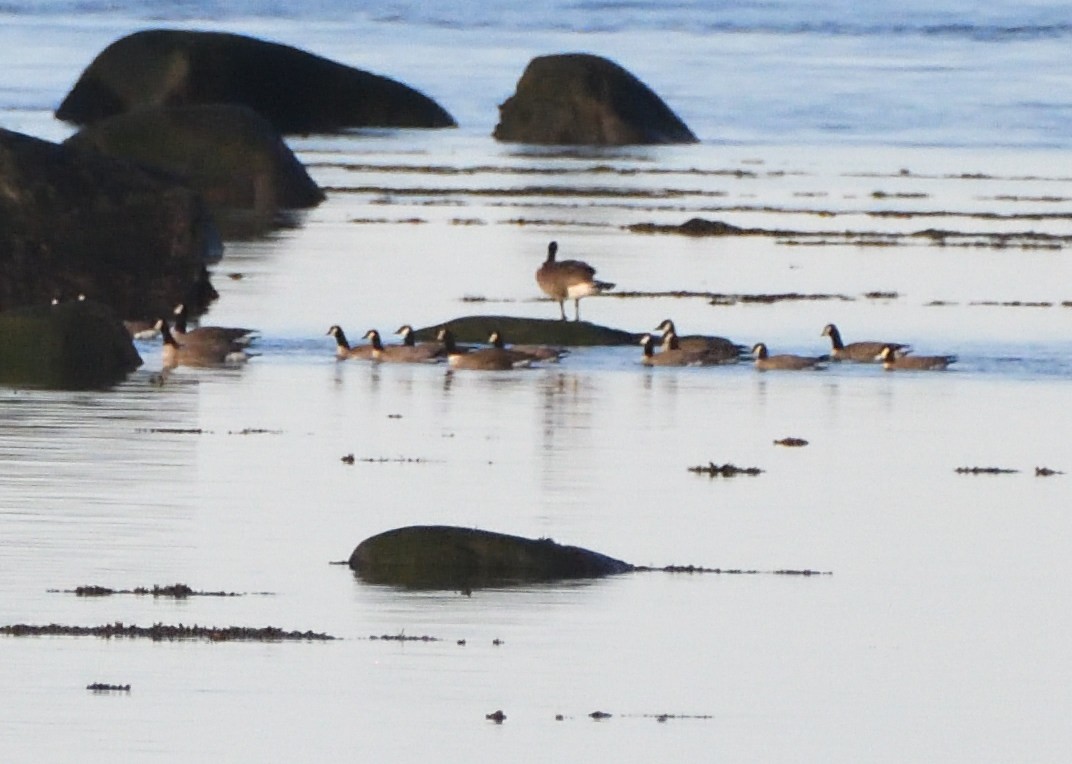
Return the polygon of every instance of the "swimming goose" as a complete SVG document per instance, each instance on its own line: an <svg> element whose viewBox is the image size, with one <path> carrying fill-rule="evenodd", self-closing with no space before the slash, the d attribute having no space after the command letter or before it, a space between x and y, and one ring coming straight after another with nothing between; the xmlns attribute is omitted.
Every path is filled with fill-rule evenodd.
<svg viewBox="0 0 1072 764"><path fill-rule="evenodd" d="M838 327L831 323L826 325L823 329L820 336L829 336L833 346L830 355L833 360L863 363L878 362L883 348L888 346L900 357L910 352L910 347L906 344L871 341L859 341L844 345Z"/></svg>
<svg viewBox="0 0 1072 764"><path fill-rule="evenodd" d="M671 319L665 319L653 330L662 333L662 345L664 349L680 349L706 352L711 358L712 362L732 363L737 361L743 349L726 338L715 336L692 335L681 338L677 333L674 323Z"/></svg>
<svg viewBox="0 0 1072 764"><path fill-rule="evenodd" d="M488 370L506 370L528 366L532 362L531 358L518 360L507 350L493 347L465 352L456 345L453 334L449 329L441 328L436 338L445 345L449 366L453 369Z"/></svg>
<svg viewBox="0 0 1072 764"><path fill-rule="evenodd" d="M706 352L670 347L665 347L658 353L654 353L654 337L650 334L646 334L641 337L639 344L644 348L641 363L650 366L681 366L710 365L717 362L707 359Z"/></svg>
<svg viewBox="0 0 1072 764"><path fill-rule="evenodd" d="M763 343L757 343L752 350L752 354L755 358L755 367L760 370L803 370L824 368L821 364L828 359L824 356L811 357L788 354L769 355L767 346Z"/></svg>
<svg viewBox="0 0 1072 764"><path fill-rule="evenodd" d="M501 333L497 330L492 330L487 342L496 348L505 349L514 354L520 359L528 358L534 361L549 361L556 362L569 353L569 349L538 345L513 345L507 349Z"/></svg>
<svg viewBox="0 0 1072 764"><path fill-rule="evenodd" d="M373 350L372 345L362 345L351 347L343 330L339 325L332 325L326 333L326 335L333 336L336 341L336 356L338 360L357 359L371 359Z"/></svg>
<svg viewBox="0 0 1072 764"><path fill-rule="evenodd" d="M557 242L553 241L549 244L547 257L536 273L536 280L540 288L560 305L561 320L566 320L564 301L571 298L575 304L575 320L579 320L579 300L585 296L597 295L614 287L613 283L595 280L595 269L586 263L575 260L556 261Z"/></svg>
<svg viewBox="0 0 1072 764"><path fill-rule="evenodd" d="M881 349L879 356L886 370L943 370L956 361L956 356L951 355L931 356L923 356L909 355L899 356L890 344Z"/></svg>
<svg viewBox="0 0 1072 764"><path fill-rule="evenodd" d="M187 330L188 312L185 303L179 303L174 309L174 321L173 334L181 342L188 344L214 344L220 346L225 345L237 350L247 346L255 339L255 330L250 329L212 326L202 326L191 330Z"/></svg>
<svg viewBox="0 0 1072 764"><path fill-rule="evenodd" d="M243 351L237 350L214 343L193 344L180 341L173 335L166 321L161 317L153 327L161 334L163 344L162 363L163 368L173 368L180 365L195 367L215 366L224 364L245 362L250 356Z"/></svg>
<svg viewBox="0 0 1072 764"><path fill-rule="evenodd" d="M368 340L372 349L371 354L372 359L379 362L418 363L434 361L438 353L438 348L423 345L419 346L413 345L398 345L384 346L379 333L376 329L371 329L362 337Z"/></svg>

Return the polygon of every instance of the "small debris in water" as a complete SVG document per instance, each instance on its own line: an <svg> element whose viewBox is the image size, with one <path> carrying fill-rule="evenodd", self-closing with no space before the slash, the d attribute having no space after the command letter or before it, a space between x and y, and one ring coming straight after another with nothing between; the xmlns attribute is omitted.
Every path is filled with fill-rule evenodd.
<svg viewBox="0 0 1072 764"><path fill-rule="evenodd" d="M994 467L959 467L954 471L958 474L970 474L974 475L981 474L1011 474L1020 472L1016 469Z"/></svg>
<svg viewBox="0 0 1072 764"><path fill-rule="evenodd" d="M156 641L170 641L200 639L215 642L232 642L325 641L337 639L331 635L309 631L288 631L275 627L254 628L233 626L229 627L207 627L196 625L188 626L183 624L169 625L158 623L150 627L143 627L116 622L112 624L92 627L53 624L43 625L20 624L0 626L0 635L19 637L54 636L94 636L104 638L146 638Z"/></svg>
<svg viewBox="0 0 1072 764"><path fill-rule="evenodd" d="M97 683L94 683L87 685L86 689L93 692L103 693L104 692L124 692L129 693L132 685L128 684L121 685L117 684Z"/></svg>
<svg viewBox="0 0 1072 764"><path fill-rule="evenodd" d="M492 642L493 646L500 646L504 644L504 641L498 638L494 638Z"/></svg>
<svg viewBox="0 0 1072 764"><path fill-rule="evenodd" d="M668 565L663 567L641 566L634 566L633 572L654 572L700 574L749 575L765 575L810 576L832 575L831 571L819 571L808 569L787 569L765 570L736 568L732 569L712 568L693 565Z"/></svg>
<svg viewBox="0 0 1072 764"><path fill-rule="evenodd" d="M1064 474L1062 471L1051 469L1047 467L1035 467L1035 476L1041 476L1043 477L1056 475L1060 475Z"/></svg>
<svg viewBox="0 0 1072 764"><path fill-rule="evenodd" d="M764 471L757 467L741 468L729 463L722 465L718 465L712 462L705 466L702 465L689 467L687 471L698 474L705 474L711 477L721 476L724 477L732 477L738 475L748 475L753 476L761 474Z"/></svg>
<svg viewBox="0 0 1072 764"><path fill-rule="evenodd" d="M228 435L243 435L266 434L282 434L282 430L272 430L261 428L245 428L238 431L228 431Z"/></svg>
<svg viewBox="0 0 1072 764"><path fill-rule="evenodd" d="M460 646L465 646L468 642L464 639L460 639L458 640L457 641L457 645Z"/></svg>
<svg viewBox="0 0 1072 764"><path fill-rule="evenodd" d="M200 429L202 428L177 428L162 427L158 428L140 428L135 431L140 433L163 434L189 434L194 435L211 434L211 431Z"/></svg>
<svg viewBox="0 0 1072 764"><path fill-rule="evenodd" d="M370 635L369 641L386 641L409 642L437 642L442 641L440 638L428 635L416 636L405 635L403 631L396 635Z"/></svg>
<svg viewBox="0 0 1072 764"><path fill-rule="evenodd" d="M612 714L605 712L597 710L589 714L589 717L593 719L598 721L608 719L612 717Z"/></svg>
<svg viewBox="0 0 1072 764"><path fill-rule="evenodd" d="M226 275L232 280L241 280L245 277L243 273L239 272L231 272Z"/></svg>
<svg viewBox="0 0 1072 764"><path fill-rule="evenodd" d="M487 713L485 718L494 722L497 724L501 724L506 718L505 714L502 710L498 710L492 713L488 714Z"/></svg>
<svg viewBox="0 0 1072 764"><path fill-rule="evenodd" d="M351 453L341 457L341 461L346 464L351 465L355 463L355 456Z"/></svg>
<svg viewBox="0 0 1072 764"><path fill-rule="evenodd" d="M864 297L871 299L895 299L899 297L899 293L895 291L872 291L864 294Z"/></svg>
<svg viewBox="0 0 1072 764"><path fill-rule="evenodd" d="M786 437L779 440L774 440L773 444L788 447L803 447L809 444L807 440L795 437Z"/></svg>

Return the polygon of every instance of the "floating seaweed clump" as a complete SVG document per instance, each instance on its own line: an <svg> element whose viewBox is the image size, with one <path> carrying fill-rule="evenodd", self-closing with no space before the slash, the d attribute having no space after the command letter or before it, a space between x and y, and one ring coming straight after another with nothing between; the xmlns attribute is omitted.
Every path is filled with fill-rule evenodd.
<svg viewBox="0 0 1072 764"><path fill-rule="evenodd" d="M1044 477L1064 474L1062 471L1056 470L1046 467L1035 467L1035 476L1040 476Z"/></svg>
<svg viewBox="0 0 1072 764"><path fill-rule="evenodd" d="M92 585L79 586L72 590L62 590L61 593L72 593L81 597L100 597L116 595L131 595L161 597L171 597L179 599L195 596L230 597L243 596L235 592L213 591L198 591L183 583L163 586L157 585L150 587L138 587L131 589L114 589L102 586Z"/></svg>
<svg viewBox="0 0 1072 764"><path fill-rule="evenodd" d="M808 441L804 439L795 437L786 437L781 439L773 441L773 444L788 447L803 447L808 445Z"/></svg>
<svg viewBox="0 0 1072 764"><path fill-rule="evenodd" d="M983 474L1012 474L1020 472L1016 469L995 467L959 467L954 471L958 474L970 474L974 475Z"/></svg>
<svg viewBox="0 0 1072 764"><path fill-rule="evenodd" d="M334 636L310 631L288 631L275 627L209 627L194 625L168 625L159 623L146 627L117 623L90 627L53 624L43 625L20 624L0 626L0 635L20 637L47 636L94 636L104 638L146 638L156 641L171 641L199 639L217 642L233 642L322 641L335 640Z"/></svg>
<svg viewBox="0 0 1072 764"><path fill-rule="evenodd" d="M689 467L687 471L699 474L705 474L711 477L721 476L724 477L732 477L738 475L748 475L753 476L761 474L763 470L756 467L741 468L729 463L722 465L718 465L713 462L709 462L708 465L700 465Z"/></svg>
<svg viewBox="0 0 1072 764"><path fill-rule="evenodd" d="M132 685L128 684L118 685L120 684L96 683L92 683L87 685L86 689L93 692L125 692L129 693Z"/></svg>

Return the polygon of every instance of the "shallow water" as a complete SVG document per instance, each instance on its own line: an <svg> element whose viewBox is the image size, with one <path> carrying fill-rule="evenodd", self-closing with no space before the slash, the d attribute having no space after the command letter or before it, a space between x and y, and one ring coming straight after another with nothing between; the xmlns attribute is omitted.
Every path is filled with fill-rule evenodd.
<svg viewBox="0 0 1072 764"><path fill-rule="evenodd" d="M691 26L706 5L679 3L677 16L629 5L610 30L578 29L592 4L578 5L561 23L472 7L466 24L441 24L405 3L337 21L329 4L300 28L252 3L248 18L204 4L164 20L282 38L423 85L463 119L458 131L309 136L290 140L330 198L289 229L255 241L231 242L214 275L221 296L206 320L261 329L260 354L243 368L159 373L159 347L139 342L146 366L113 390L96 394L0 389L0 623L269 625L330 633L338 642L271 644L154 643L86 638L2 638L0 754L4 759L289 760L345 755L390 760L1064 761L1072 754L1069 632L1068 475L1035 477L1036 466L1072 472L1070 326L1067 120L1037 121L1068 106L1012 92L1067 36L1040 5L1011 20L992 7L972 34L934 26L966 12L953 3L908 26L868 7L843 27L803 30L795 10L766 5L748 9L748 28L698 36ZM532 275L552 238L624 291L826 295L828 299L711 306L708 296L585 299L584 318L640 332L671 316L682 333L716 333L778 352L824 353L823 324L836 321L847 339L889 339L960 357L951 372L906 374L841 364L817 373L758 373L750 366L645 370L637 348L577 349L558 365L493 375L334 360L327 326L340 322L352 337L474 313L553 317L557 307L539 298ZM680 51L680 59L651 54L645 75L705 138L699 146L567 153L493 144L494 108L530 54L582 41L586 49ZM404 592L359 583L340 561L366 536L411 523L452 523L583 545L640 565L690 564L759 571L743 575L639 573L594 582L457 593ZM2 125L55 139L69 131L47 116L80 69L105 43L150 21L123 7L77 17L49 3L0 28L8 74L0 87ZM635 223L679 224L694 216L790 234L697 239L627 231ZM125 588L180 582L237 598L80 597L55 591L88 584ZM752 87L713 92L696 73L713 46ZM846 75L863 47L894 84L877 94ZM932 63L955 80L932 79L959 98L916 95L901 77L924 77ZM762 468L758 477L709 478L686 470L710 462ZM857 87L860 118L845 129L831 104ZM430 73L427 60L462 41L480 67L453 58ZM810 95L782 71L809 49L797 78L820 72ZM131 683L131 693L90 694L90 682ZM970 466L1018 469L1002 476L957 474ZM956 232L944 244L911 234L928 228ZM925 112L888 110L888 101L926 101ZM39 57L25 56L27 30L38 30ZM368 639L397 634L438 638L427 643ZM773 575L782 568L830 572L812 577ZM787 435L809 440L803 449L773 445ZM353 30L371 34L354 61ZM412 56L397 53L398 36L412 36ZM499 727L483 717L500 707L508 719ZM1025 17L1034 36L1007 32Z"/></svg>

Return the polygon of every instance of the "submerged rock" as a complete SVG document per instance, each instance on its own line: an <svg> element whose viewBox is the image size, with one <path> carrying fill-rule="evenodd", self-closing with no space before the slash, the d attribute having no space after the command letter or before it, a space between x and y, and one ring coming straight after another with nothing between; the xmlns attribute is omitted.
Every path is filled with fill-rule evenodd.
<svg viewBox="0 0 1072 764"><path fill-rule="evenodd" d="M493 133L496 140L537 144L617 146L622 145L696 143L697 138L678 116L646 85L618 64L599 56L575 53L536 57L529 63L517 85L516 92L500 106L500 120Z"/></svg>
<svg viewBox="0 0 1072 764"><path fill-rule="evenodd" d="M72 299L80 294L107 304L123 318L157 315L170 308L205 278L205 262L220 258L222 250L218 232L200 196L168 175L128 162L0 129L0 266L0 310L51 302L55 298Z"/></svg>
<svg viewBox="0 0 1072 764"><path fill-rule="evenodd" d="M421 341L434 340L440 328L448 328L459 342L470 343L486 343L492 331L498 331L508 344L527 344L565 346L611 346L636 344L642 335L582 321L564 321L557 319L539 319L492 315L460 317L445 323L419 329L414 332L415 339Z"/></svg>
<svg viewBox="0 0 1072 764"><path fill-rule="evenodd" d="M254 111L245 107L225 104L213 104L183 107L147 108L105 119L85 128L67 140L66 145L81 149L90 148L110 156L132 160L173 174L198 191L213 210L228 209L251 210L269 217L281 209L312 207L324 200L324 194L270 123Z"/></svg>
<svg viewBox="0 0 1072 764"><path fill-rule="evenodd" d="M107 306L89 301L75 301L66 303L13 310L0 313L0 383L62 389L86 389L104 387L118 382L143 363L123 324Z"/></svg>
<svg viewBox="0 0 1072 764"><path fill-rule="evenodd" d="M142 107L218 103L243 104L260 113L283 133L324 132L350 127L453 127L456 123L449 113L427 96L400 82L338 63L293 47L236 34L177 30L144 30L112 42L87 68L55 113L59 119L77 124L85 124Z"/></svg>
<svg viewBox="0 0 1072 764"><path fill-rule="evenodd" d="M357 546L349 559L349 565L359 577L370 583L433 589L468 589L482 586L599 577L634 570L631 564L582 548L560 545L549 539L536 540L487 531L447 526L410 526L389 531L366 539Z"/></svg>

